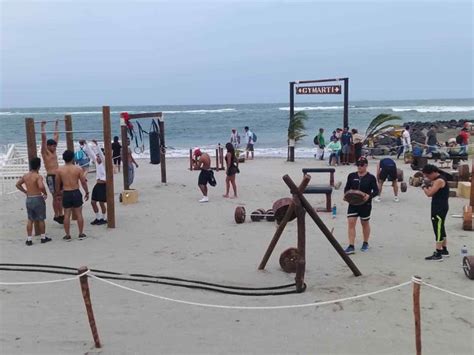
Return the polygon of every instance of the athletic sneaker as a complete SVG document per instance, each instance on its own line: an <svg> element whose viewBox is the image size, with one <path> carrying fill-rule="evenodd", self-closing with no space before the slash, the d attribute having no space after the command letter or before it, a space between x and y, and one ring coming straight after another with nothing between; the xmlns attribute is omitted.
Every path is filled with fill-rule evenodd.
<svg viewBox="0 0 474 355"><path fill-rule="evenodd" d="M107 224L107 221L103 219L99 219L101 220L98 220L97 225L102 225Z"/></svg>
<svg viewBox="0 0 474 355"><path fill-rule="evenodd" d="M369 249L369 244L367 243L363 243L363 244L360 250L363 252L367 252Z"/></svg>
<svg viewBox="0 0 474 355"><path fill-rule="evenodd" d="M205 196L198 201L201 203L208 202L209 200L207 196Z"/></svg>
<svg viewBox="0 0 474 355"><path fill-rule="evenodd" d="M47 237L41 238L41 243L43 243L41 244L46 243L52 240L52 239L46 236Z"/></svg>
<svg viewBox="0 0 474 355"><path fill-rule="evenodd" d="M32 246L33 244L32 240L28 240L24 243L28 246Z"/></svg>
<svg viewBox="0 0 474 355"><path fill-rule="evenodd" d="M380 196L376 196L374 199L375 202L381 202L381 200Z"/></svg>
<svg viewBox="0 0 474 355"><path fill-rule="evenodd" d="M57 216L59 217L54 217L53 220L60 224L63 224L64 222L64 216Z"/></svg>
<svg viewBox="0 0 474 355"><path fill-rule="evenodd" d="M441 252L442 257L449 257L450 255L448 250L447 249L443 249Z"/></svg>
<svg viewBox="0 0 474 355"><path fill-rule="evenodd" d="M90 223L92 225L98 225L100 221L101 220L95 219L93 219L95 220Z"/></svg>
<svg viewBox="0 0 474 355"><path fill-rule="evenodd" d="M395 196L393 200L395 201L393 202L399 202L400 200L398 196Z"/></svg>
<svg viewBox="0 0 474 355"><path fill-rule="evenodd" d="M355 251L354 246L349 245L345 250L346 255L350 255L355 253Z"/></svg>
<svg viewBox="0 0 474 355"><path fill-rule="evenodd" d="M80 241L81 240L82 240L86 238L88 236L86 234L82 233L81 234L80 233L78 237Z"/></svg>
<svg viewBox="0 0 474 355"><path fill-rule="evenodd" d="M442 254L437 252L436 250L431 256L425 257L425 260L442 261L443 261L443 259Z"/></svg>
<svg viewBox="0 0 474 355"><path fill-rule="evenodd" d="M65 235L63 238L63 240L67 241L71 241L71 239L72 239L70 235Z"/></svg>

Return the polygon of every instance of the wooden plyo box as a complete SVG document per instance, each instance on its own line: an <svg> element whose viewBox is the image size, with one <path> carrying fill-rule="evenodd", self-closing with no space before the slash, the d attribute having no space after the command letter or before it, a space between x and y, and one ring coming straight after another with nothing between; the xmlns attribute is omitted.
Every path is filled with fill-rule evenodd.
<svg viewBox="0 0 474 355"><path fill-rule="evenodd" d="M469 199L470 198L471 188L471 184L470 182L460 181L458 184L457 192L457 196L460 197Z"/></svg>
<svg viewBox="0 0 474 355"><path fill-rule="evenodd" d="M125 190L121 193L120 198L120 200L124 205L133 204L138 202L138 190Z"/></svg>

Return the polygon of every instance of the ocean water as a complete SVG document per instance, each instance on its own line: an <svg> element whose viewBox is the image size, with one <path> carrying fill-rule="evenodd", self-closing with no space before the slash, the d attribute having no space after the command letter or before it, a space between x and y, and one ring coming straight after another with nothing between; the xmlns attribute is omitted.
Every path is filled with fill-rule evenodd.
<svg viewBox="0 0 474 355"><path fill-rule="evenodd" d="M267 156L286 156L286 142L289 112L288 103L270 104L189 105L171 106L160 105L154 106L111 106L112 118L112 135L120 136L119 113L125 111L133 113L164 111L167 152L170 157L179 156L187 156L189 148L198 147L212 149L219 143L226 145L232 128L236 128L242 136L244 126L248 126L259 137L255 146L257 154ZM364 133L370 121L380 113L392 113L400 116L404 122L413 121L429 121L459 119L474 120L474 99L451 99L445 100L367 101L350 101L349 122L351 128L355 128ZM51 107L49 108L8 108L0 110L0 120L2 127L0 131L0 145L25 142L25 130L24 121L25 117L32 117L36 120L62 118L67 114L73 115L73 127L77 130L102 130L101 107ZM328 137L335 128L343 126L343 103L328 102L310 103L296 103L296 111L304 111L308 114L307 129L307 137L297 144L297 150L304 156L313 154L313 137L320 127L325 128ZM76 134L75 140L81 138L102 140L100 134ZM140 122L145 130L150 129L150 121L143 118ZM53 123L49 123L47 130L53 130ZM147 149L147 136L144 143Z"/></svg>

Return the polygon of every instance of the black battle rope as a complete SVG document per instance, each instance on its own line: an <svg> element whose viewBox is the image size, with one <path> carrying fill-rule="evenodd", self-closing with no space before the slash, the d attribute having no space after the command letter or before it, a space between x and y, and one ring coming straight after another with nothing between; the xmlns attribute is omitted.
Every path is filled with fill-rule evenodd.
<svg viewBox="0 0 474 355"><path fill-rule="evenodd" d="M112 275L122 275L134 277L144 277L148 279L133 278L120 276L102 276L98 275L98 277L105 279L128 281L148 283L161 284L170 286L204 290L233 295L250 296L269 296L301 293L295 290L276 292L241 292L225 290L207 286L212 286L236 290L254 291L267 290L273 290L291 287L295 287L295 283L286 285L261 288L255 288L228 286L204 282L202 281L191 280L169 277L138 274L124 274L107 271L90 269L90 271L100 273ZM34 272L69 275L77 275L77 268L34 264L0 264L0 270L5 271L17 271ZM70 270L74 270L74 272L38 269L25 269L2 267L4 266L10 266L33 267L57 269ZM171 280L198 284L196 285L191 285L154 280L149 279L158 279ZM306 287L304 284L303 292Z"/></svg>

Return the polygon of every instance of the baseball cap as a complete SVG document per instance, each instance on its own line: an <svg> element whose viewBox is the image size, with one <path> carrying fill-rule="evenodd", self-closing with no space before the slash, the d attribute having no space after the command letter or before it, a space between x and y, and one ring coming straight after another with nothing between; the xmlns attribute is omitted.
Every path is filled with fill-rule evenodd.
<svg viewBox="0 0 474 355"><path fill-rule="evenodd" d="M194 156L196 157L202 155L202 153L200 149L198 148L197 147L194 151Z"/></svg>
<svg viewBox="0 0 474 355"><path fill-rule="evenodd" d="M357 166L361 166L368 165L368 161L365 157L361 157L357 160L356 164Z"/></svg>

